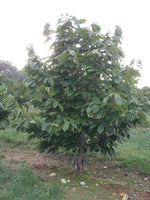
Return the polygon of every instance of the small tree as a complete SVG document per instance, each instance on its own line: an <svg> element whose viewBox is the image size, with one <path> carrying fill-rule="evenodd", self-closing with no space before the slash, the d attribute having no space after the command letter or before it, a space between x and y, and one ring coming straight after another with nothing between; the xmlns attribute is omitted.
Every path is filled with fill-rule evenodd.
<svg viewBox="0 0 150 200"><path fill-rule="evenodd" d="M60 147L77 153L77 168L80 172L84 172L84 154L87 150L96 152L100 151L112 155L118 142L121 142L125 137L130 138L129 130L137 124L146 123L146 117L143 111L144 108L149 109L147 104L143 104L136 97L136 89L137 77L141 74L131 66L123 66L120 61L124 54L120 46L121 42L122 32L118 25L113 36L108 33L102 35L100 26L96 24L92 24L90 28L83 27L85 20L78 20L74 17L70 16L59 20L55 34L55 40L51 47L53 53L45 60L40 59L31 47L29 50L30 57L25 71L28 73L28 80L26 84L31 90L33 95L32 99L32 103L40 112L40 118L28 116L20 126L30 133L32 137L36 137L40 139L40 147L42 151L45 149L52 152L57 151ZM50 26L46 24L44 32L48 41L52 32L49 28Z"/></svg>

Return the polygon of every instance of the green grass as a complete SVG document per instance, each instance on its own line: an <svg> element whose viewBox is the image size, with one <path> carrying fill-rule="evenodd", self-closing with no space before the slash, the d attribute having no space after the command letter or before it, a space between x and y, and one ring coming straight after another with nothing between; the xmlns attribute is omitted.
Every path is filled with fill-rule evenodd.
<svg viewBox="0 0 150 200"><path fill-rule="evenodd" d="M8 128L4 130L0 130L0 140L4 142L12 143L17 144L22 144L20 143L24 144L27 144L28 142L27 138L27 134L25 133L15 131L17 130L13 128Z"/></svg>
<svg viewBox="0 0 150 200"><path fill-rule="evenodd" d="M136 130L132 130L131 132L132 134L131 138L119 146L119 147L116 152L116 159L120 162L122 166L132 170L136 170L147 175L150 175L150 128L137 128Z"/></svg>
<svg viewBox="0 0 150 200"><path fill-rule="evenodd" d="M16 129L14 128L8 128L4 130L0 130L0 140L3 142L11 143L15 145L25 144L26 146L26 144L33 145L31 144L35 145L37 141L37 139L33 139L29 140L28 138L29 134L28 133L24 133L20 131L16 131Z"/></svg>
<svg viewBox="0 0 150 200"><path fill-rule="evenodd" d="M16 170L14 170L10 167L6 166L0 162L0 200L62 200L64 199L61 192L60 188L56 185L51 183L51 184L46 183L39 180L38 176L35 175L31 169L24 167L20 169Z"/></svg>

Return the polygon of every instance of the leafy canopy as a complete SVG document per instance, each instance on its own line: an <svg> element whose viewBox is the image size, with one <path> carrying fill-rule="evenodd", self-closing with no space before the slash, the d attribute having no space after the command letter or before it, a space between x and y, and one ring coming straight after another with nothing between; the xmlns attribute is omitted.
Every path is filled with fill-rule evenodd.
<svg viewBox="0 0 150 200"><path fill-rule="evenodd" d="M146 124L146 117L144 111L149 109L149 105L145 102L142 103L136 95L136 91L137 77L141 74L131 66L122 66L121 61L124 56L123 50L121 48L121 42L122 32L120 27L116 25L116 30L112 36L108 33L102 35L100 26L94 23L88 28L84 26L85 20L83 19L79 20L71 16L63 16L58 22L54 37L54 41L51 46L52 54L46 59L39 58L35 53L32 47L29 50L29 59L26 68L28 75L28 79L25 85L30 88L32 96L31 104L38 109L38 116L32 115L25 116L18 127L29 132L31 137L35 137L39 138L39 145L41 150L56 151L61 147L70 150L74 152L80 150L85 153L87 150L94 151L99 151L110 154L114 153L114 147L126 137L130 136L129 129L139 124ZM50 25L46 24L43 33L49 41L54 31L50 30Z"/></svg>

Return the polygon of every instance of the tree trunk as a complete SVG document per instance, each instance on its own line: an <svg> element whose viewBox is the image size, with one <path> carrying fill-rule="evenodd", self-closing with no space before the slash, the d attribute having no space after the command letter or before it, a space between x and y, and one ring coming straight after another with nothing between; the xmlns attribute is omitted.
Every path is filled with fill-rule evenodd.
<svg viewBox="0 0 150 200"><path fill-rule="evenodd" d="M80 172L80 173L84 173L84 154L79 148L77 159L77 170L81 171Z"/></svg>
<svg viewBox="0 0 150 200"><path fill-rule="evenodd" d="M81 171L80 172L80 173L84 173L84 162L85 158L84 155L84 151L86 144L86 140L85 133L86 132L82 131L81 138L82 143L82 147L79 147L77 159L77 170Z"/></svg>

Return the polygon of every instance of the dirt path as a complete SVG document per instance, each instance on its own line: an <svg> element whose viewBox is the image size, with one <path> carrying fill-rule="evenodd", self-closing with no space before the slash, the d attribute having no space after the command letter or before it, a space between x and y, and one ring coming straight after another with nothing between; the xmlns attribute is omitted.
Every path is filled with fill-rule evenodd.
<svg viewBox="0 0 150 200"><path fill-rule="evenodd" d="M50 156L49 154L43 153L37 153L39 152L35 150L31 150L31 148L23 145L22 147L20 146L12 146L8 143L3 143L3 147L0 147L0 150L1 160L9 165L14 168L18 168L19 167L23 164L33 168L33 170L40 172L40 174L44 180L50 173L55 172L57 172L58 171L60 167L66 166L67 168L67 165L60 157L56 156Z"/></svg>

